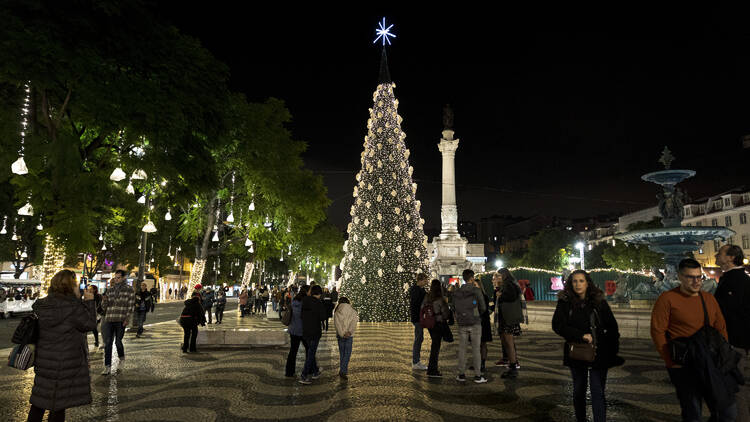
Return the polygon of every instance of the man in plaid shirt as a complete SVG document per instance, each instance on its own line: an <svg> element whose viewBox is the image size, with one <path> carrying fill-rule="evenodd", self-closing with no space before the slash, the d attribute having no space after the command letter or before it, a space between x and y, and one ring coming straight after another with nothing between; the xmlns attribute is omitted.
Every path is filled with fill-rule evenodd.
<svg viewBox="0 0 750 422"><path fill-rule="evenodd" d="M124 270L117 270L114 276L110 281L110 286L102 296L102 308L105 312L101 322L102 326L101 329L105 347L105 365L102 375L109 375L111 371L112 350L113 336L116 344L118 356L120 361L124 361L125 357L124 348L122 341L126 325L129 320L134 309L135 297L134 290L125 281L126 274Z"/></svg>

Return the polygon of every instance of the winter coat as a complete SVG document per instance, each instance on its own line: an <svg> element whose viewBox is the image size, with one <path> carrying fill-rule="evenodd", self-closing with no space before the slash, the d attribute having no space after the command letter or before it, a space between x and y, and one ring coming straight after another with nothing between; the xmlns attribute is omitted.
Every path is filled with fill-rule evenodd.
<svg viewBox="0 0 750 422"><path fill-rule="evenodd" d="M302 300L293 300L291 304L292 312L292 319L288 329L289 335L301 337L303 334L302 311Z"/></svg>
<svg viewBox="0 0 750 422"><path fill-rule="evenodd" d="M218 307L220 306L223 307L225 306L227 301L226 296L222 291L221 293L216 295L215 301L214 305Z"/></svg>
<svg viewBox="0 0 750 422"><path fill-rule="evenodd" d="M519 285L514 282L503 283L500 296L498 300L500 311L500 318L504 325L511 326L518 324L524 321L521 303L521 289Z"/></svg>
<svg viewBox="0 0 750 422"><path fill-rule="evenodd" d="M326 311L321 300L318 299L313 296L305 296L302 301L302 315L303 337L306 339L319 339L322 335L321 322L326 320Z"/></svg>
<svg viewBox="0 0 750 422"><path fill-rule="evenodd" d="M586 342L582 339L584 334L592 334L590 319L595 309L598 313L596 332L596 356L594 362L589 363L570 359L568 348L564 346L563 364L567 366L590 366L596 368L609 368L620 365L625 361L617 355L619 351L619 331L617 322L602 293L597 295L589 301L576 300L567 290L559 291L557 306L552 319L552 329L559 335L564 338L566 342L581 343Z"/></svg>
<svg viewBox="0 0 750 422"><path fill-rule="evenodd" d="M324 307L326 311L326 318L330 318L333 317L333 313L334 305L330 297L330 295L328 295L324 297L323 296L322 300Z"/></svg>
<svg viewBox="0 0 750 422"><path fill-rule="evenodd" d="M420 310L426 293L425 289L415 284L411 286L409 291L410 301L410 317L412 323L419 323L420 319Z"/></svg>
<svg viewBox="0 0 750 422"><path fill-rule="evenodd" d="M204 309L207 309L212 307L215 299L215 295L213 291L207 290L209 291L204 291L202 295L202 305Z"/></svg>
<svg viewBox="0 0 750 422"><path fill-rule="evenodd" d="M244 292L239 295L239 304L242 305L247 305L248 299L248 293L246 292Z"/></svg>
<svg viewBox="0 0 750 422"><path fill-rule="evenodd" d="M339 302L338 301L339 295L338 291L334 288L331 292L331 299L333 303Z"/></svg>
<svg viewBox="0 0 750 422"><path fill-rule="evenodd" d="M748 321L750 321L750 277L745 273L744 268L737 268L728 271L721 276L718 286L714 295L720 307L726 323L729 339L729 343L736 347L743 349L750 349L750 331L747 326Z"/></svg>
<svg viewBox="0 0 750 422"><path fill-rule="evenodd" d="M88 362L88 346L86 340L86 332L96 329L95 301L91 300L83 302L75 297L61 296L53 293L45 298L37 300L32 307L39 318L39 335L35 352L35 378L29 403L44 409L59 410L91 403L90 378Z"/></svg>
<svg viewBox="0 0 750 422"><path fill-rule="evenodd" d="M180 324L184 327L191 327L205 324L205 311L201 303L201 301L198 297L194 297L183 302L185 306L180 317Z"/></svg>
<svg viewBox="0 0 750 422"><path fill-rule="evenodd" d="M345 333L348 332L353 336L355 332L359 320L357 313L351 305L347 303L337 305L334 316L334 323L338 337L344 337Z"/></svg>
<svg viewBox="0 0 750 422"><path fill-rule="evenodd" d="M152 295L148 290L144 291L140 290L135 293L135 300L134 309L137 313L137 311L148 311L152 309L152 303L154 299ZM143 306L143 309L140 307Z"/></svg>

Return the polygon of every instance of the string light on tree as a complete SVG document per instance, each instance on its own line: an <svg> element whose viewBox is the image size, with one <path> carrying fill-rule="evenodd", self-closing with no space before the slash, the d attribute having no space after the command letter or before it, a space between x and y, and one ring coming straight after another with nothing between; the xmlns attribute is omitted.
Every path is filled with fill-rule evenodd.
<svg viewBox="0 0 750 422"><path fill-rule="evenodd" d="M404 133L401 129L401 119L397 112L397 102L388 72L386 55L383 49L380 82L373 94L373 106L371 110L361 156L361 170L357 175L357 183L353 194L355 200L351 210L352 221L348 227L349 236L341 266L343 274L341 293L349 298L357 309L362 321L408 321L408 299L402 287L406 283L412 283L416 273L427 271L428 263L426 249L423 242L424 232L410 172ZM383 46L390 43L392 25L387 26L384 19L379 25L375 42L382 41Z"/></svg>
<svg viewBox="0 0 750 422"><path fill-rule="evenodd" d="M24 85L25 93L24 104L22 108L21 118L20 147L18 152L19 156L18 158L11 166L12 173L19 175L24 175L28 173L28 169L24 160L24 154L25 140L28 127L28 118L31 106L30 101L30 81Z"/></svg>

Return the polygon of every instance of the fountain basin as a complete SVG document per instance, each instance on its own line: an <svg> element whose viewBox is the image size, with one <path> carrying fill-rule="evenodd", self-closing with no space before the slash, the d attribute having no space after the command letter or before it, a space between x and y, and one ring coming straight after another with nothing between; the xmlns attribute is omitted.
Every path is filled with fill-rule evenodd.
<svg viewBox="0 0 750 422"><path fill-rule="evenodd" d="M692 170L661 170L663 171L652 172L642 176L642 180L658 184L664 186L673 186L688 178L692 177L697 173Z"/></svg>
<svg viewBox="0 0 750 422"><path fill-rule="evenodd" d="M736 233L733 230L722 227L684 227L668 227L653 229L646 229L629 232L616 235L615 238L629 243L642 244L647 244L651 250L663 253L676 253L681 254L699 249L704 241L719 239L725 240Z"/></svg>

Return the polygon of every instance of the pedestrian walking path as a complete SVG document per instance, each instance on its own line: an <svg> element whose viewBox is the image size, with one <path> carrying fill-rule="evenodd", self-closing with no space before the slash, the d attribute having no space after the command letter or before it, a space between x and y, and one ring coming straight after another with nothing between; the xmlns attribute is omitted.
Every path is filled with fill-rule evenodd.
<svg viewBox="0 0 750 422"><path fill-rule="evenodd" d="M318 351L318 361L322 371L321 378L306 386L284 376L284 366L288 348L198 350L198 354L182 354L180 348L183 332L176 322L170 321L147 326L142 338L136 339L133 333L125 333L126 360L115 364L121 372L114 376L102 376L103 352L96 350L91 357L93 404L69 410L67 414L70 421L180 421L322 420L337 421L376 420L447 420L573 421L571 373L561 363L561 340L552 333L525 332L517 343L521 367L519 379L500 379L502 368L491 365L499 356L499 341L491 342L488 366L489 383L478 385L471 382L461 385L456 380L456 344L443 344L440 357L441 379L426 378L425 371L411 371L412 325L405 323L360 323L355 335L348 382L338 378L338 351L334 330L325 333ZM608 380L608 421L679 421L679 406L663 365L649 341L628 339L622 341L621 352L627 363L611 371ZM34 375L33 370L23 372L4 366L0 370L0 421L25 421L29 406L28 401ZM236 311L226 312L224 323L217 328L284 329L280 322L254 317L239 318ZM422 355L424 362L429 354L429 335L425 333ZM297 374L302 370L304 354L301 347L297 364ZM213 325L200 329L214 329Z"/></svg>

